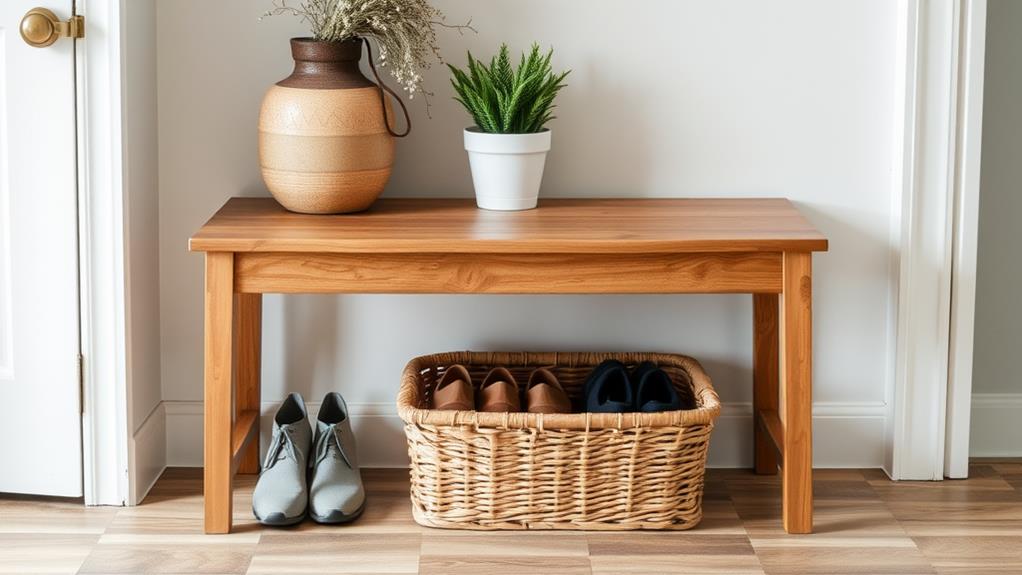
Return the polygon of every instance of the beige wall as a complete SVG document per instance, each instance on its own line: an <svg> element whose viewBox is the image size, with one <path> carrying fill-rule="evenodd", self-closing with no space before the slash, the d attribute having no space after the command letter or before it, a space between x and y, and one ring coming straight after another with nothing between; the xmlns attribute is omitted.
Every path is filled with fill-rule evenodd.
<svg viewBox="0 0 1022 575"><path fill-rule="evenodd" d="M560 102L542 196L704 197L788 196L831 238L831 252L817 257L815 357L818 461L825 465L882 465L891 340L891 233L895 116L897 3L886 0L847 2L734 0L730 1L490 0L484 2L436 1L453 22L472 18L479 34L438 33L444 56L461 64L466 49L487 56L504 40L519 51L535 40L556 47L555 65L574 69ZM326 391L341 390L361 417L367 462L400 465L404 448L393 405L401 367L413 355L452 349L649 349L688 352L704 362L723 397L728 413L715 435L713 461L719 465L741 465L749 462L751 379L751 305L749 296L635 297L526 297L426 296L270 297L266 298L264 398L273 402L292 389L317 402ZM231 195L265 195L256 164L256 120L263 91L290 71L287 38L304 33L301 24L287 17L257 21L268 0L175 0L158 3L158 56L162 385L167 408L170 464L199 463L202 386L202 257L186 252L187 238ZM436 66L424 76L436 95L430 120L418 98L411 105L416 130L401 143L387 196L472 196L471 182L460 132L470 121L452 100L445 68Z"/></svg>
<svg viewBox="0 0 1022 575"><path fill-rule="evenodd" d="M1022 374L1019 370L1019 357L1022 350L1022 179L1022 2L1015 0L990 0L988 6L982 154L979 219L973 377L973 403L970 446L970 455L994 457L1022 456Z"/></svg>
<svg viewBox="0 0 1022 575"><path fill-rule="evenodd" d="M989 0L985 79L984 114L977 272L977 292L974 367L974 391L978 393L1022 393L1022 373L1019 369L1019 356L1022 351L1022 216L1022 2L1015 0Z"/></svg>

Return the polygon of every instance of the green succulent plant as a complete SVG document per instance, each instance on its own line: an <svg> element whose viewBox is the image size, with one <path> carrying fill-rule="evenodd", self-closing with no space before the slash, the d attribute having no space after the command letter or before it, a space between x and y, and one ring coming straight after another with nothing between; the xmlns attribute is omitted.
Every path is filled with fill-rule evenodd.
<svg viewBox="0 0 1022 575"><path fill-rule="evenodd" d="M451 82L457 94L455 100L461 103L473 118L478 128L486 133L516 134L535 133L544 130L547 123L553 119L554 101L559 91L566 86L563 82L571 70L554 74L551 65L553 49L542 55L538 44L534 44L527 56L524 52L516 69L512 66L508 46L503 44L488 66L468 52L468 67L465 71L448 64L452 74Z"/></svg>

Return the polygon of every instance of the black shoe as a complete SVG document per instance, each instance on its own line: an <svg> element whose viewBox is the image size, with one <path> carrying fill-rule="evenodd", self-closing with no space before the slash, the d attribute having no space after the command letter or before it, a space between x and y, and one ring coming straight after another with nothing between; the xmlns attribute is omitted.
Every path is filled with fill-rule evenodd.
<svg viewBox="0 0 1022 575"><path fill-rule="evenodd" d="M606 360L596 367L586 380L583 389L585 401L585 411L596 413L626 413L634 410L634 396L633 387L626 368L619 360Z"/></svg>
<svg viewBox="0 0 1022 575"><path fill-rule="evenodd" d="M694 405L688 406L683 404L675 387L669 375L655 364L647 361L638 365L632 373L631 378L636 397L634 410L640 412L654 412L673 411L683 409L694 409Z"/></svg>

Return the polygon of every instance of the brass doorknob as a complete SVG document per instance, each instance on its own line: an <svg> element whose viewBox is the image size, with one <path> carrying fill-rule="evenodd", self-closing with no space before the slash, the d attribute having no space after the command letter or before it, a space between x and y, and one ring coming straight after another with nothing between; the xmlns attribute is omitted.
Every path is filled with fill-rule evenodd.
<svg viewBox="0 0 1022 575"><path fill-rule="evenodd" d="M50 46L58 39L62 37L80 38L84 37L84 20L82 16L74 16L67 22L62 21L49 9L39 7L29 10L23 18L20 25L20 32L24 41L31 46L40 48Z"/></svg>

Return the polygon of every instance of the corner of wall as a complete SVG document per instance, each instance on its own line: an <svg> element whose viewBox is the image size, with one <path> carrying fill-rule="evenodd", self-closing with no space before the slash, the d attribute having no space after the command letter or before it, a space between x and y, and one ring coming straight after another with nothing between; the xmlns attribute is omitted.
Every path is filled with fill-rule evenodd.
<svg viewBox="0 0 1022 575"><path fill-rule="evenodd" d="M128 505L135 505L141 501L166 467L166 411L162 401L161 372L159 248L158 113L156 63L156 4L154 0L133 1L124 4L121 17L124 49L121 70L123 84L122 131L123 176L124 250L124 290L127 387L130 419Z"/></svg>
<svg viewBox="0 0 1022 575"><path fill-rule="evenodd" d="M132 505L139 505L162 474L166 467L167 457L167 444L166 439L167 421L165 405L161 401L131 437L129 449L129 464L134 468L134 473L130 474L129 498L128 503Z"/></svg>

